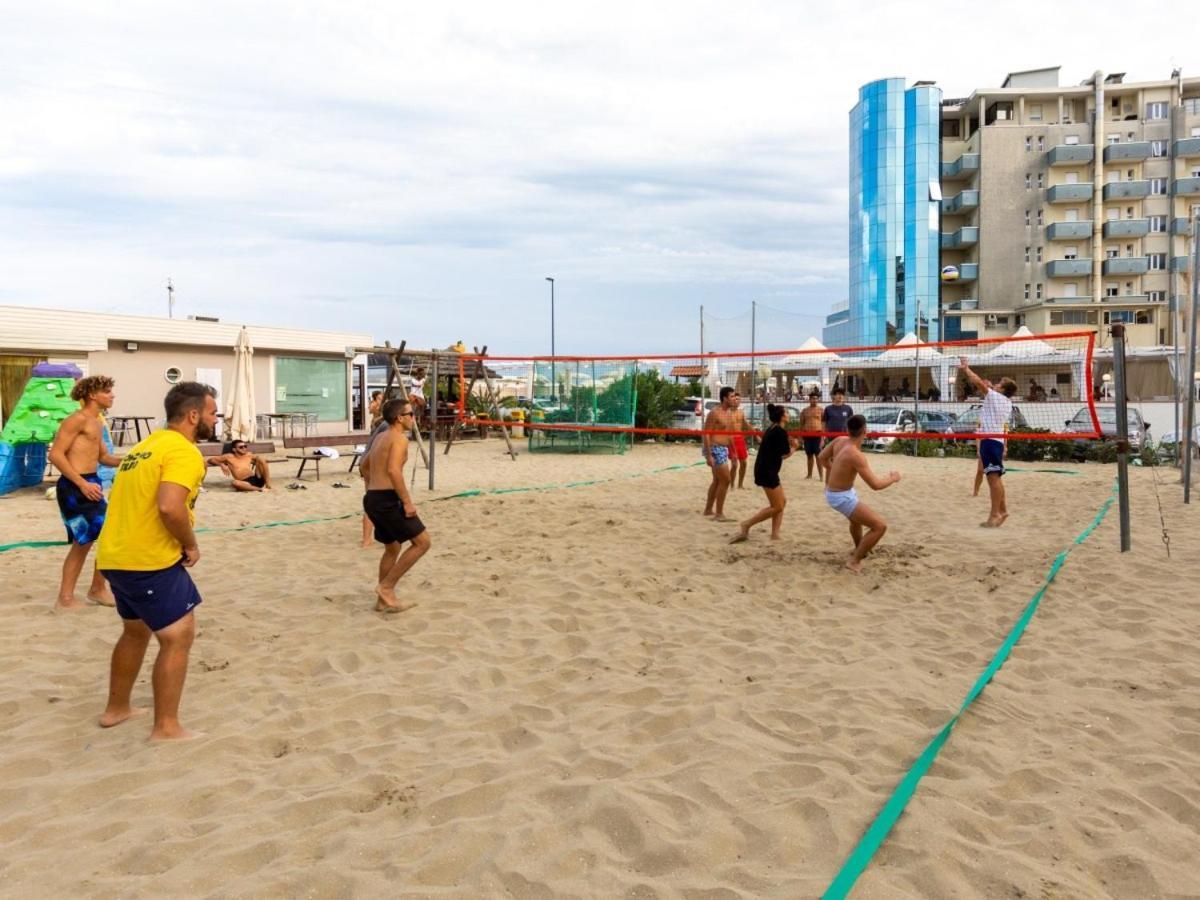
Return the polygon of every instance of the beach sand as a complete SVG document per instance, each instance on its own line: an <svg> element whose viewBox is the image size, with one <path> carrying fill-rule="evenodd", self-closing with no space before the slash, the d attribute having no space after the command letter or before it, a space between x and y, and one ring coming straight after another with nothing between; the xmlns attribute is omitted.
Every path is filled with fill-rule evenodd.
<svg viewBox="0 0 1200 900"><path fill-rule="evenodd" d="M903 483L867 499L892 525L862 577L838 568L849 545L844 521L826 507L800 456L785 463L785 539L772 543L762 525L744 545L727 544L735 529L700 517L707 474L695 445L645 445L624 456L504 455L500 440L462 444L437 459L438 491L413 490L434 547L400 587L421 606L389 618L371 612L377 550L360 550L360 487L333 489L334 474L268 495L233 495L215 469L197 507L199 524L213 529L347 515L335 521L203 534L195 576L203 594L182 719L209 737L187 745L148 746L146 719L103 731L94 725L106 695L108 657L120 626L112 609L52 612L62 549L0 552L0 734L0 896L813 898L824 889L906 770L959 705L1063 549L1086 527L1110 492L1116 467L1070 466L1079 476L1039 472L1027 462L1007 477L1013 516L1001 531L979 529L987 501L969 497L973 460L873 457L876 470L900 469ZM1173 471L1132 470L1134 553L1118 554L1117 510L1071 555L1008 663L962 720L857 888L854 897L1187 897L1200 890L1200 500L1186 509ZM56 507L33 490L0 500L0 542L60 539ZM612 479L570 488L433 500L462 490L539 486ZM758 489L731 493L728 513L743 518L763 505ZM134 698L148 705L151 652ZM1172 556L1162 542L1156 478Z"/></svg>

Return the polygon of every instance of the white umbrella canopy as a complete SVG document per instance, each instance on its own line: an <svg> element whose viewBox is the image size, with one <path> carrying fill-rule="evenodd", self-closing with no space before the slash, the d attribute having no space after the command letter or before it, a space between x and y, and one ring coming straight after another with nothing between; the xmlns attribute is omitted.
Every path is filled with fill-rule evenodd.
<svg viewBox="0 0 1200 900"><path fill-rule="evenodd" d="M1040 339L1033 339L1035 335L1023 324L1009 339L981 355L984 358L1023 358L1032 362L1040 358L1059 355L1059 350L1049 343ZM1025 340L1015 340L1020 338Z"/></svg>
<svg viewBox="0 0 1200 900"><path fill-rule="evenodd" d="M250 341L247 329L243 326L234 347L235 359L235 372L231 398L226 420L226 435L228 440L239 440L252 441L255 436L255 422L253 364L253 348Z"/></svg>
<svg viewBox="0 0 1200 900"><path fill-rule="evenodd" d="M875 359L879 361L893 361L914 360L919 352L920 360L931 360L940 358L944 356L932 347L919 340L913 332L909 332L891 348L879 354Z"/></svg>
<svg viewBox="0 0 1200 900"><path fill-rule="evenodd" d="M828 349L816 337L810 337L798 348L798 352L787 356L775 361L775 368L780 370L791 369L810 369L815 370L839 361L843 359L838 354Z"/></svg>

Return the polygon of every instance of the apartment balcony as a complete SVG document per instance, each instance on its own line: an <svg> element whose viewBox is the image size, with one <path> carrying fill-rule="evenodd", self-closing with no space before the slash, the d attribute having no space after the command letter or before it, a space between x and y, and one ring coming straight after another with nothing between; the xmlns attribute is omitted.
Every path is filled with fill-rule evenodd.
<svg viewBox="0 0 1200 900"><path fill-rule="evenodd" d="M1059 203L1076 203L1090 201L1093 195L1093 183L1061 184L1051 186L1047 192L1047 201L1052 204Z"/></svg>
<svg viewBox="0 0 1200 900"><path fill-rule="evenodd" d="M1150 195L1150 180L1143 179L1141 180L1111 182L1104 185L1103 195L1104 201L1115 200L1140 199Z"/></svg>
<svg viewBox="0 0 1200 900"><path fill-rule="evenodd" d="M1190 272L1190 258L1187 256L1174 256L1170 260L1171 271L1180 272Z"/></svg>
<svg viewBox="0 0 1200 900"><path fill-rule="evenodd" d="M1177 178L1175 181L1175 193L1179 196L1195 196L1200 195L1200 177Z"/></svg>
<svg viewBox="0 0 1200 900"><path fill-rule="evenodd" d="M1151 150L1150 142L1146 141L1111 144L1104 147L1103 159L1105 163L1137 161L1147 160L1150 156Z"/></svg>
<svg viewBox="0 0 1200 900"><path fill-rule="evenodd" d="M1090 258L1086 259L1062 260L1051 260L1046 265L1047 276L1051 278L1076 277L1090 276L1092 272L1092 263Z"/></svg>
<svg viewBox="0 0 1200 900"><path fill-rule="evenodd" d="M1190 219L1185 217L1177 217L1172 220L1171 225L1171 233L1177 235L1190 235L1192 227Z"/></svg>
<svg viewBox="0 0 1200 900"><path fill-rule="evenodd" d="M1200 157L1200 136L1177 140L1174 145L1174 156L1181 158L1189 158Z"/></svg>
<svg viewBox="0 0 1200 900"><path fill-rule="evenodd" d="M979 239L979 227L962 227L954 233L941 233L941 247L945 249L959 249L977 244Z"/></svg>
<svg viewBox="0 0 1200 900"><path fill-rule="evenodd" d="M958 265L959 273L958 283L973 281L977 280L978 276L978 264L972 263Z"/></svg>
<svg viewBox="0 0 1200 900"><path fill-rule="evenodd" d="M947 308L952 311L969 311L978 309L978 298L966 298L957 301L951 302Z"/></svg>
<svg viewBox="0 0 1200 900"><path fill-rule="evenodd" d="M1077 144L1075 145L1058 145L1050 149L1047 155L1048 163L1051 167L1060 166L1076 166L1091 163L1094 158L1094 144Z"/></svg>
<svg viewBox="0 0 1200 900"><path fill-rule="evenodd" d="M944 214L956 214L963 211L976 209L979 205L980 193L976 190L964 190L953 197L941 200L941 209Z"/></svg>
<svg viewBox="0 0 1200 900"><path fill-rule="evenodd" d="M980 169L980 156L976 153L964 153L957 159L951 162L942 164L941 173L942 180L954 180L970 177Z"/></svg>
<svg viewBox="0 0 1200 900"><path fill-rule="evenodd" d="M1093 232L1093 226L1090 220L1071 222L1058 222L1050 224L1045 230L1046 238L1051 241L1062 240L1073 240L1090 239Z"/></svg>
<svg viewBox="0 0 1200 900"><path fill-rule="evenodd" d="M1146 274L1149 270L1149 260L1145 257L1114 257L1103 261L1102 274L1106 276L1114 275L1133 276Z"/></svg>
<svg viewBox="0 0 1200 900"><path fill-rule="evenodd" d="M1108 238L1138 238L1146 236L1149 232L1149 220L1145 218L1133 219L1110 220L1103 223L1103 237Z"/></svg>

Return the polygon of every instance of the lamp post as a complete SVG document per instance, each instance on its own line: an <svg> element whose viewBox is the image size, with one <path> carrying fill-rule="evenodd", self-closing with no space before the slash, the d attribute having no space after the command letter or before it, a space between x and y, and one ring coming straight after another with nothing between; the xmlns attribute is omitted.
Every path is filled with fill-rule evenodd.
<svg viewBox="0 0 1200 900"><path fill-rule="evenodd" d="M550 283L551 331L551 354L552 396L557 402L557 387L554 358L555 354L555 312L554 308L555 290L555 279L548 276L544 279Z"/></svg>

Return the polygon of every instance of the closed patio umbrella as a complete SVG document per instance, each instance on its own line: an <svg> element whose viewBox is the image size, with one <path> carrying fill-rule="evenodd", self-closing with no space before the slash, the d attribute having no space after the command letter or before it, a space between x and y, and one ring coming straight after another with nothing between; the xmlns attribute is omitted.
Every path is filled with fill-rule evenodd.
<svg viewBox="0 0 1200 900"><path fill-rule="evenodd" d="M242 327L234 348L235 356L235 370L233 387L226 419L226 437L230 440L239 440L252 441L256 433L255 422L253 366L253 348L250 341L247 329Z"/></svg>

